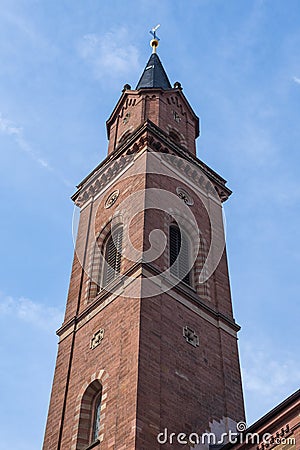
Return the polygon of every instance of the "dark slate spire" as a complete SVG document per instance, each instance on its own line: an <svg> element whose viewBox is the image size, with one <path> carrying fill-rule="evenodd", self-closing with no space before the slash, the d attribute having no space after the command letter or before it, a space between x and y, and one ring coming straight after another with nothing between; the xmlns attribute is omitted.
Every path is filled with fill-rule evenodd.
<svg viewBox="0 0 300 450"><path fill-rule="evenodd" d="M168 77L158 56L156 53L152 53L152 54L136 87L137 90L143 88L161 88L166 90L171 89L171 85L169 81Z"/></svg>

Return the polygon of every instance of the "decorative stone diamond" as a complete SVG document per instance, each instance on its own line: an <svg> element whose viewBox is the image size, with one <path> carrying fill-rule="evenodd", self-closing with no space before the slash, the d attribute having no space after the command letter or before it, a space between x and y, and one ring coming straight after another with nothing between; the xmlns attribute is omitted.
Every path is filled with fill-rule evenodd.
<svg viewBox="0 0 300 450"><path fill-rule="evenodd" d="M90 344L90 348L92 349L96 348L100 344L104 337L104 329L101 329L95 333L94 334L91 340Z"/></svg>
<svg viewBox="0 0 300 450"><path fill-rule="evenodd" d="M183 329L183 336L189 344L193 345L194 347L198 347L199 345L199 338L195 331L190 328L191 327L185 326Z"/></svg>

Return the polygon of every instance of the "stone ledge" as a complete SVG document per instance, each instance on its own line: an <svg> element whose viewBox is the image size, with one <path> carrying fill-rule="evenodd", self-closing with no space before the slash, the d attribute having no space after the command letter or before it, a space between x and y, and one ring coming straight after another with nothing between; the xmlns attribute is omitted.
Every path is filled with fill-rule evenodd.
<svg viewBox="0 0 300 450"><path fill-rule="evenodd" d="M95 441L90 444L86 447L85 448L84 450L89 450L95 447L99 444L100 444L100 440L98 439L95 440Z"/></svg>

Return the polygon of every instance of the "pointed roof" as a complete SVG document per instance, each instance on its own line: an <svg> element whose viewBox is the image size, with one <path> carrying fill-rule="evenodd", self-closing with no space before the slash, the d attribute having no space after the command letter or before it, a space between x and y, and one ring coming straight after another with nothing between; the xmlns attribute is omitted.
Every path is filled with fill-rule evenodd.
<svg viewBox="0 0 300 450"><path fill-rule="evenodd" d="M157 54L156 53L152 53L140 79L136 87L136 90L143 88L161 88L166 90L172 88L170 82L161 62Z"/></svg>

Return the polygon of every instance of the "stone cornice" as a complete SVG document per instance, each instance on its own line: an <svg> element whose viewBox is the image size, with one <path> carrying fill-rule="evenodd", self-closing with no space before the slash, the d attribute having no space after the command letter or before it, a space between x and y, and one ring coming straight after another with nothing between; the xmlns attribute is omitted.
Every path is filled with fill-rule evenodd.
<svg viewBox="0 0 300 450"><path fill-rule="evenodd" d="M144 124L137 128L133 134L123 143L120 145L79 184L77 192L71 198L79 208L84 205L89 199L93 197L111 181L134 160L134 155L145 147L150 151L158 152L166 155L177 156L186 161L186 166L181 168L186 177L191 177L196 184L199 179L193 179L193 172L192 168L189 164L197 166L209 179L213 184L218 195L221 201L226 201L232 192L226 187L226 181L199 159L191 154L183 147L176 144L158 127L150 121L148 119ZM168 162L172 162L172 158L168 158Z"/></svg>
<svg viewBox="0 0 300 450"><path fill-rule="evenodd" d="M100 311L117 298L122 297L125 287L140 278L150 278L153 274L159 276L160 272L157 268L150 264L139 261L132 266L126 273L115 280L110 286L110 291L103 290L80 314L62 325L57 331L57 335L60 337L60 341L67 337L71 333L80 328ZM161 276L161 282L166 286L170 286L170 289L164 290L165 294L184 304L187 307L198 313L206 320L215 325L234 335L240 330L240 326L235 322L233 318L228 317L216 311L205 303L195 291L194 289L182 282L179 282L174 286L171 279ZM126 276L131 276L131 278L126 280Z"/></svg>
<svg viewBox="0 0 300 450"><path fill-rule="evenodd" d="M204 310L214 318L220 320L224 322L231 328L235 331L238 332L241 328L235 321L232 317L232 319L219 312L216 311L212 308L207 305L196 292L195 289L183 282L180 282L174 286L169 290L165 293L172 296L172 290L176 291L190 301L194 301L196 305L200 307ZM160 271L153 265L148 263L143 264L144 269L148 269L152 274L159 275ZM170 280L166 277L164 277L164 282L171 285Z"/></svg>

